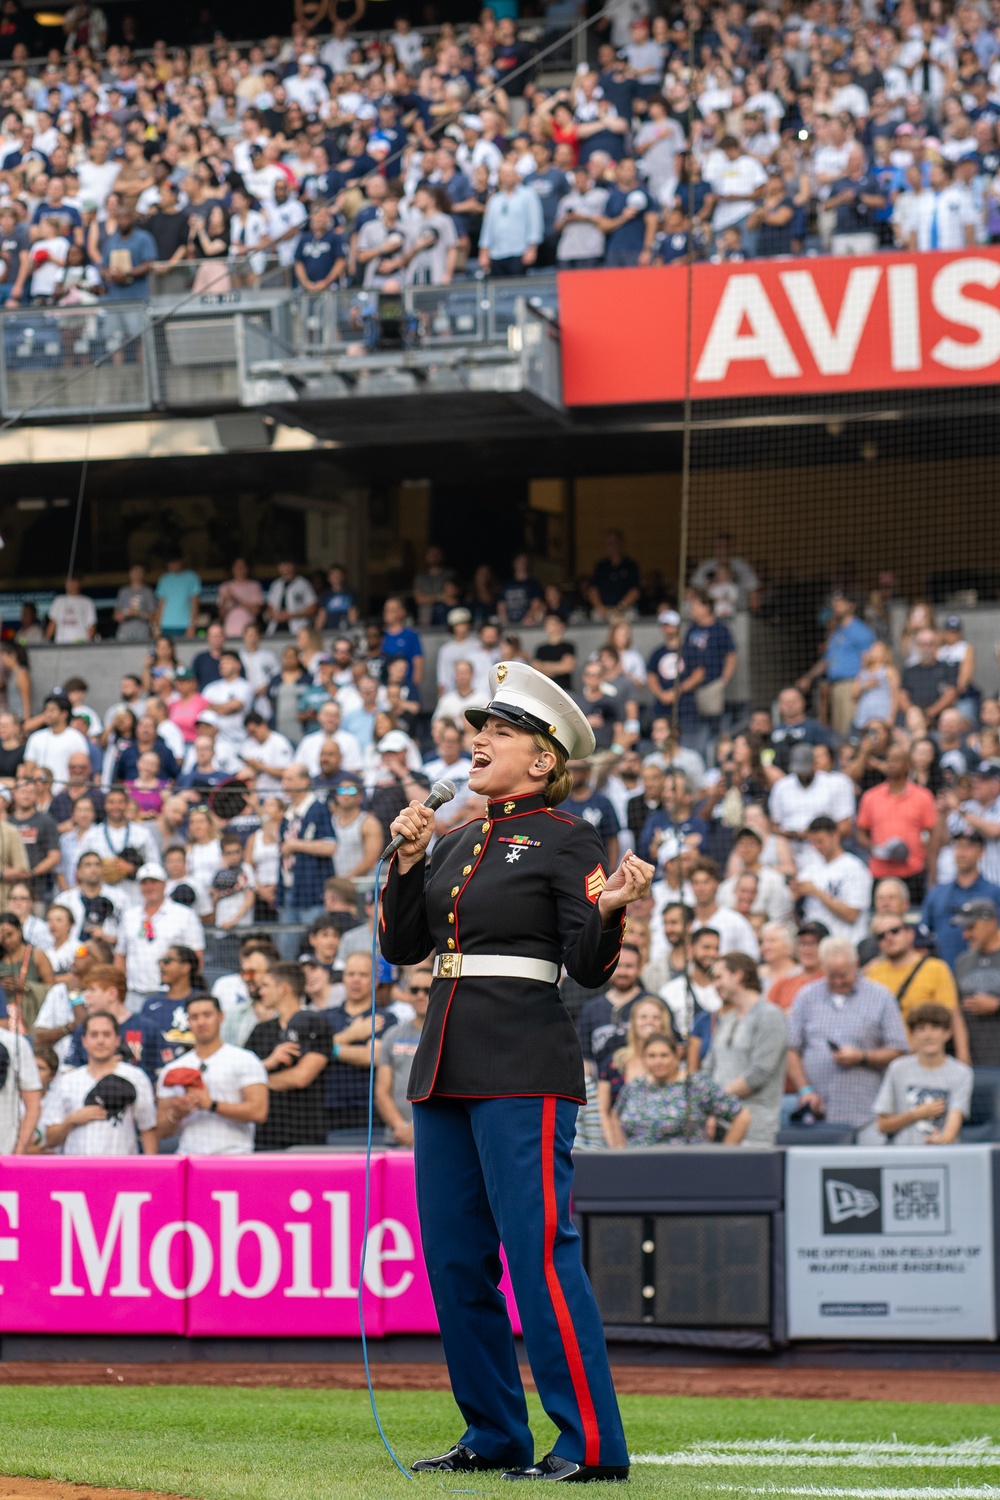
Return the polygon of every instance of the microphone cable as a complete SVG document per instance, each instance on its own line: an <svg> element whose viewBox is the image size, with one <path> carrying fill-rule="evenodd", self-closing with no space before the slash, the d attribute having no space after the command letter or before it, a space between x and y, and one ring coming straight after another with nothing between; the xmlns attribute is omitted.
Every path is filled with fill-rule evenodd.
<svg viewBox="0 0 1000 1500"><path fill-rule="evenodd" d="M367 1386L372 1413L377 1431L383 1445L399 1472L408 1480L415 1480L416 1476L405 1467L395 1452L385 1433L377 1407L370 1368L364 1308L365 1273L367 1254L371 1197L371 1163L373 1144L376 1034L375 1030L377 991L379 896L384 856L378 862L375 875L375 898L372 925L371 960L372 964L370 1020L371 1024L364 1204L358 1292L358 1312L362 1353Z"/></svg>

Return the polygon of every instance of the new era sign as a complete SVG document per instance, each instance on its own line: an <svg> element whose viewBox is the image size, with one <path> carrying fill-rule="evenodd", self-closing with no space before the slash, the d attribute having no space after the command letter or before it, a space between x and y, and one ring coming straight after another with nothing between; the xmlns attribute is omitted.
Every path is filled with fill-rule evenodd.
<svg viewBox="0 0 1000 1500"><path fill-rule="evenodd" d="M948 1165L922 1167L899 1166L847 1169L822 1169L823 1235L906 1235L950 1232Z"/></svg>

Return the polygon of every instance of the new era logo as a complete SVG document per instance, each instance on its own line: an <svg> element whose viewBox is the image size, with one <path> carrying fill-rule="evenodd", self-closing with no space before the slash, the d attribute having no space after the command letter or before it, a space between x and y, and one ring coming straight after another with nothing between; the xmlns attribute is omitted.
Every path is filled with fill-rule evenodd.
<svg viewBox="0 0 1000 1500"><path fill-rule="evenodd" d="M830 1177L825 1184L827 1213L832 1225L838 1225L849 1219L866 1219L880 1208L880 1201L876 1194Z"/></svg>
<svg viewBox="0 0 1000 1500"><path fill-rule="evenodd" d="M822 1171L823 1234L878 1234L882 1232L882 1173L880 1168L829 1168Z"/></svg>

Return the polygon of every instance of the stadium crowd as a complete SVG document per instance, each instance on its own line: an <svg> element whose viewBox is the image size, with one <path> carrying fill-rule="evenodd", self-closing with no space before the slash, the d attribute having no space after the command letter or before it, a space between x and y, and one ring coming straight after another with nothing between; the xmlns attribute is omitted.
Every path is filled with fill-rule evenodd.
<svg viewBox="0 0 1000 1500"><path fill-rule="evenodd" d="M91 706L86 680L74 675L36 702L31 647L46 634L62 645L93 639L97 617L78 580L0 649L0 981L8 1001L0 1032L0 1151L224 1153L355 1142L365 1125L370 1069L370 990L376 984L376 1100L389 1145L412 1141L406 1083L430 989L430 960L398 973L373 951L374 873L396 812L445 776L458 794L436 814L439 834L484 814L470 787L468 708L486 704L491 665L525 657L519 628L544 624L532 663L572 692L596 731L596 755L571 766L573 785L563 809L597 828L612 866L629 846L658 867L651 897L632 906L621 960L603 991L586 991L564 976L561 993L579 1028L592 1097L580 1120L580 1144L612 1147L696 1140L774 1142L783 1128L833 1126L856 1140L934 1144L956 1140L972 1109L973 1086L1000 1076L1000 701L981 695L961 619L915 603L895 641L882 616L835 590L824 611L825 643L814 665L766 706L726 702L739 656L726 619L761 602L758 573L720 536L680 601L662 600L655 613L662 641L646 658L633 645L631 620L642 601L638 569L618 532L576 597L540 587L522 554L495 592L480 569L466 589L433 546L408 596L386 599L380 620L363 621L345 569L332 567L320 590L288 559L267 588L237 559L189 665L179 665L175 646L206 618L201 579L176 556L152 588L137 565L115 601L116 638L137 648L114 703ZM573 619L606 624L606 643L581 660L570 634ZM449 635L426 674L422 629L442 617Z"/></svg>
<svg viewBox="0 0 1000 1500"><path fill-rule="evenodd" d="M347 19L317 28L315 8L290 30L254 45L153 46L147 55L106 40L107 22L97 6L75 5L67 15L65 44L34 64L13 20L0 35L0 304L84 305L148 300L153 270L195 260L194 291L219 294L256 284L270 262L287 268L307 295L345 284L386 290L473 275L520 276L538 269L665 264L691 257L719 262L801 253L867 254L883 249L956 249L1000 239L1000 28L994 7L973 0L852 4L845 0L811 0L803 6L673 5L660 12L649 0L619 0L590 28L589 55L566 87L545 87L545 69L511 17L484 8L476 21L423 36L403 17L377 38L353 34Z"/></svg>

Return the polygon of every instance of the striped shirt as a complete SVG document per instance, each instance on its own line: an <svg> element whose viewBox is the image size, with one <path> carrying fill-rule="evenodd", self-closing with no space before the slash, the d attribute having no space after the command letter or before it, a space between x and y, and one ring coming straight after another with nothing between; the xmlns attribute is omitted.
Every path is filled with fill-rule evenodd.
<svg viewBox="0 0 1000 1500"><path fill-rule="evenodd" d="M864 1051L892 1047L905 1054L909 1051L908 1037L895 998L888 989L863 977L857 977L854 990L847 996L833 995L825 979L804 987L795 998L788 1020L788 1046L800 1054L807 1080L824 1102L827 1120L861 1129L875 1119L875 1103L883 1076L881 1071L863 1065L844 1069L836 1064L830 1042Z"/></svg>

